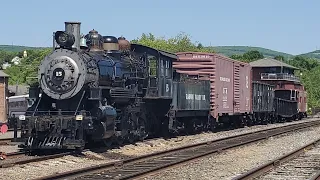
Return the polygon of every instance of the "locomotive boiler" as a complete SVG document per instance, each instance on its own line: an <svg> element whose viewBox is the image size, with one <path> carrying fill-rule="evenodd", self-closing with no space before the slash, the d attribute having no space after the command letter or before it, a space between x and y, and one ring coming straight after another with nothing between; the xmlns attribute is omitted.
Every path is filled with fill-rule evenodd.
<svg viewBox="0 0 320 180"><path fill-rule="evenodd" d="M152 71L158 72L159 62L172 62L164 59L171 58L151 48L138 45L131 44L123 37L117 38L113 36L102 36L94 29L84 36L80 34L80 22L65 22L65 31L58 31L54 33L54 40L53 51L42 60L38 72L38 83L29 89L29 98L35 102L27 111L25 117L20 118L22 122L22 137L26 139L22 147L26 149L83 149L88 142L101 141L108 145L113 142L122 143L126 140L132 141L146 138L150 132L156 132L153 128L161 126L161 120L155 121L156 117L163 117L167 109L158 110L154 107L162 103L168 106L169 101L164 96L172 96L159 90L159 86L166 86L167 93L170 89L170 81L162 80L158 75L152 76ZM150 68L150 61L152 65L155 69Z"/></svg>

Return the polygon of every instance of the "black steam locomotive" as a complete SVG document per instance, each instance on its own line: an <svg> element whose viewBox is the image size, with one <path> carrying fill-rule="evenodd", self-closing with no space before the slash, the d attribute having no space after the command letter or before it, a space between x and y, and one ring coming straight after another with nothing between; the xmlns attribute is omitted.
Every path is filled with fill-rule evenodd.
<svg viewBox="0 0 320 180"><path fill-rule="evenodd" d="M86 143L100 141L108 145L112 142L122 143L126 141L141 140L151 135L150 131L156 134L162 132L163 118L170 108L172 76L172 60L176 55L135 44L130 44L124 37L102 36L94 29L84 36L80 35L80 22L65 22L65 31L58 31L54 33L54 50L41 63L38 72L38 84L29 88L29 97L34 103L27 111L25 117L19 117L23 121L21 137L26 139L22 147L26 149L82 149Z"/></svg>

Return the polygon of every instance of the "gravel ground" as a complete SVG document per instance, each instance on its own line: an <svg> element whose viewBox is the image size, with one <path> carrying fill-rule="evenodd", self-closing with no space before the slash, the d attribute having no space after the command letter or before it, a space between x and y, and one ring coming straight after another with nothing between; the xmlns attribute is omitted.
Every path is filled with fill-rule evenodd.
<svg viewBox="0 0 320 180"><path fill-rule="evenodd" d="M17 144L19 143L11 143L8 145L0 145L0 152L4 152L7 153L11 152L15 152L19 150L18 146ZM0 139L13 138L13 131L10 131L4 134L0 134ZM21 131L18 131L18 137L20 137L21 133Z"/></svg>
<svg viewBox="0 0 320 180"><path fill-rule="evenodd" d="M196 161L171 169L165 171L155 175L144 178L149 180L180 179L204 180L209 179L231 179L249 170L281 156L313 141L320 138L320 127L313 127L306 130L300 131L276 137L272 137L264 141L250 145L224 151L222 153L205 157Z"/></svg>
<svg viewBox="0 0 320 180"><path fill-rule="evenodd" d="M316 119L310 119L312 118L299 121L291 122L275 124L261 125L232 130L214 133L203 133L195 135L185 136L181 136L167 140L160 138L161 139L148 140L144 142L139 142L135 144L126 145L120 148L116 149L112 149L107 152L112 153L120 154L128 156L135 156L142 155L154 152L157 152L169 149L171 149L191 144L194 144L222 138L246 133L251 132L259 131L265 129L284 126L290 124L294 124L304 122L318 120Z"/></svg>
<svg viewBox="0 0 320 180"><path fill-rule="evenodd" d="M0 139L11 138L15 137L14 136L14 135L13 131L9 131L5 133L4 134L0 133ZM21 131L18 131L17 136L20 137L21 135Z"/></svg>

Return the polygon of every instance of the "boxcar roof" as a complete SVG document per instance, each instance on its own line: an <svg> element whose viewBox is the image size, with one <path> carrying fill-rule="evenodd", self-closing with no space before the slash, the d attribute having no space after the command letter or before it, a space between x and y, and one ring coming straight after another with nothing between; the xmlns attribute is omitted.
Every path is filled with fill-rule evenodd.
<svg viewBox="0 0 320 180"><path fill-rule="evenodd" d="M217 53L199 52L185 51L187 52L179 52L175 54L179 57L179 59L184 56L188 59L192 59L196 61L198 60L218 58L223 59L229 61L237 62L244 65L248 65L249 67L249 63L240 61L238 60L233 59L222 54ZM187 56L191 54L193 56Z"/></svg>
<svg viewBox="0 0 320 180"><path fill-rule="evenodd" d="M249 64L253 67L285 67L293 69L299 69L295 67L287 64L283 62L273 59L269 58L263 58L265 59L261 59L256 61L254 61Z"/></svg>

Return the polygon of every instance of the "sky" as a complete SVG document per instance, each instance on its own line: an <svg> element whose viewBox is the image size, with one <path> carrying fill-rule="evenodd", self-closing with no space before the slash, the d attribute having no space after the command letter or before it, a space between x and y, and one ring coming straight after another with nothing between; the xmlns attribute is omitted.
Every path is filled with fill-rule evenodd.
<svg viewBox="0 0 320 180"><path fill-rule="evenodd" d="M64 21L81 21L81 32L87 34L90 30L95 29L102 35L123 36L130 40L140 37L142 33L152 33L157 36L169 38L183 32L191 36L192 42L200 42L204 45L221 46L229 45L234 46L241 45L262 47L295 55L320 49L320 0L314 0L192 0L112 0L97 0L93 1L85 0L54 0L50 1L40 0L31 0L25 1L17 0L1 1L0 12L0 44L34 46L39 47L52 46L52 32L59 30L64 30Z"/></svg>

